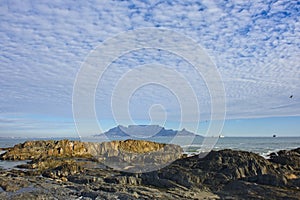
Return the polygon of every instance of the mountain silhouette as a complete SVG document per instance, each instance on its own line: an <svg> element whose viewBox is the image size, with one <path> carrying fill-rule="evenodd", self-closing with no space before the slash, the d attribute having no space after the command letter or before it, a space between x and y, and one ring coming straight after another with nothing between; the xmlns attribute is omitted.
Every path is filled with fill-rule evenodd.
<svg viewBox="0 0 300 200"><path fill-rule="evenodd" d="M179 130L181 131L170 129L165 129L165 128L158 125L129 125L128 127L120 125L118 126L110 129L104 133L94 135L94 137L101 136L105 135L106 137L111 138L147 138L164 137L168 137L183 136L190 137L199 136L185 129Z"/></svg>

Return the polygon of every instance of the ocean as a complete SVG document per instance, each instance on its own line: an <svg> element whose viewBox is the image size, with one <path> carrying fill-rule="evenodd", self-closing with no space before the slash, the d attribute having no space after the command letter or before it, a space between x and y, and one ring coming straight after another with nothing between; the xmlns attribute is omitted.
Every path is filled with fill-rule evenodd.
<svg viewBox="0 0 300 200"><path fill-rule="evenodd" d="M287 150L296 148L300 147L300 137L226 137L222 138L219 138L216 144L213 149L214 150L228 149L249 151L252 152L257 153L263 157L267 158L270 153L279 151L280 150ZM11 147L18 143L22 143L29 140L47 140L51 139L54 140L65 139L63 138L0 138L0 148ZM179 141L177 144L181 145L185 152L190 155L195 154L201 151L202 143L204 139L200 137L196 137L194 141L191 145L185 145L184 138L183 136L181 143ZM17 165L22 163L7 161L0 161L0 167L5 168L12 168ZM172 138L163 137L157 138L152 141L163 142L169 142ZM83 141L100 142L104 139L98 138L85 138L81 140ZM80 138L66 138L72 140L80 140ZM3 153L5 152L0 152L0 154Z"/></svg>

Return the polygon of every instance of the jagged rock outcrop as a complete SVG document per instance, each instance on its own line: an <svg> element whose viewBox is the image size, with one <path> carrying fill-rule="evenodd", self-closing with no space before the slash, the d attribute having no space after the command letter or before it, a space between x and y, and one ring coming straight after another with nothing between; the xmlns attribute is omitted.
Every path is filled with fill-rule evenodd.
<svg viewBox="0 0 300 200"><path fill-rule="evenodd" d="M275 153L272 153L268 156L270 156L269 162L270 161L274 164L284 177L285 178L287 183L286 183L289 187L299 189L300 187L300 148L295 148L297 149L287 150L281 150ZM277 182L275 181L269 181L275 183Z"/></svg>
<svg viewBox="0 0 300 200"><path fill-rule="evenodd" d="M21 144L18 144L11 148L6 150L8 151L1 155L0 159L5 160L36 160L45 158L50 157L89 157L90 155L86 148L85 144L79 141L75 141L63 140L56 141L50 140L44 141L27 141Z"/></svg>
<svg viewBox="0 0 300 200"><path fill-rule="evenodd" d="M281 164L279 165L284 165L288 167L292 167L292 169L300 171L300 148L296 148L298 149L288 150L282 150L275 153L271 153L270 155L270 159L269 160L274 163Z"/></svg>
<svg viewBox="0 0 300 200"><path fill-rule="evenodd" d="M123 171L130 172L144 172L156 170L165 166L182 157L183 151L181 147L177 145L171 144L162 144L148 141L136 140L127 140L123 141L117 141L98 143L88 143L88 150L94 158L112 168Z"/></svg>
<svg viewBox="0 0 300 200"><path fill-rule="evenodd" d="M273 165L262 157L257 154L249 152L243 151L235 151L227 149L228 150L214 151L210 152L207 156L200 160L194 167L209 171L221 173L227 176L231 179L237 179L261 174L274 173L274 169Z"/></svg>
<svg viewBox="0 0 300 200"><path fill-rule="evenodd" d="M49 141L29 141L16 145L0 156L0 159L5 160L32 160L31 165L26 168L39 169L41 170L58 167L65 162L57 158L91 158L103 163L115 169L131 172L139 172L150 171L158 169L169 164L177 159L181 158L183 152L181 146L170 144L163 144L154 142L139 140L135 140L115 141L98 143L74 141L65 140L55 141L47 140Z"/></svg>
<svg viewBox="0 0 300 200"><path fill-rule="evenodd" d="M175 145L158 143L149 141L137 140L114 141L108 142L97 143L76 141L62 140L56 141L50 140L45 141L27 141L21 144L18 144L11 148L6 148L7 152L1 155L1 159L6 160L20 160L41 159L47 157L88 157L92 155L100 154L104 154L109 156L113 156L117 155L119 151L131 153L138 153L142 154L151 152L160 151L166 147L173 148L177 150L182 151L180 147Z"/></svg>
<svg viewBox="0 0 300 200"><path fill-rule="evenodd" d="M72 141L64 141L24 143L7 150L7 152L0 157L12 159L28 159L29 150L28 146L38 151L32 155L33 160L23 167L34 170L23 171L15 170L8 171L0 169L0 199L13 198L14 193L16 198L33 199L53 197L60 199L67 196L73 199L79 198L102 199L221 199L299 199L300 193L300 178L298 172L299 149L287 151L280 151L268 160L254 153L244 151L224 150L210 152L206 157L195 156L178 159L169 165L157 170L145 173L137 172L133 173L125 170L119 171L110 168L103 165L108 161L115 161L119 166L123 163L130 164L134 167L144 167L140 164L150 163L161 164L162 160L176 157L163 158L161 152L170 153L175 151L177 157L181 149L176 146L142 141L128 140L126 141L116 141L104 143L78 143L78 145L84 144L84 150L80 150L76 153L68 147ZM49 147L62 148L62 151L54 150L55 153L49 154ZM13 158L12 153L21 153Z"/></svg>
<svg viewBox="0 0 300 200"><path fill-rule="evenodd" d="M232 181L239 180L267 185L284 187L288 185L288 179L281 170L277 169L271 162L254 153L242 151L224 150L219 151L211 151L206 157L202 158L195 156L181 159L176 161L166 168L154 172L146 173L141 175L142 179L148 184L161 187L173 187L175 183L188 188L199 187L204 185L213 187L217 190L220 190L225 185Z"/></svg>

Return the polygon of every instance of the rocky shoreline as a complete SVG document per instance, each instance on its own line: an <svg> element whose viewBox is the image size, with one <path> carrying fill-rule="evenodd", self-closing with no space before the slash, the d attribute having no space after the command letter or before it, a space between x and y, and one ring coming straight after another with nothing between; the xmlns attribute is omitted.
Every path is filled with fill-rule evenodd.
<svg viewBox="0 0 300 200"><path fill-rule="evenodd" d="M0 199L140 199L300 199L300 148L289 150L284 150L270 154L270 159L266 159L254 153L243 151L224 150L212 151L202 159L197 155L189 157L183 156L180 146L144 141L129 140L123 141L115 141L103 143L91 143L65 140L57 141L47 140L49 141L29 141L10 148L0 149L7 152L0 155L0 159L13 161L30 160L27 164L20 165L18 169L0 170Z"/></svg>

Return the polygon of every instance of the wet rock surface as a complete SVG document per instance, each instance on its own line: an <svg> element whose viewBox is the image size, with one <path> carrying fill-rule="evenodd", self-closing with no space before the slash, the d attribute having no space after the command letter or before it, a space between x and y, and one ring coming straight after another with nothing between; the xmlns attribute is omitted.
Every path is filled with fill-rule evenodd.
<svg viewBox="0 0 300 200"><path fill-rule="evenodd" d="M196 156L181 158L161 169L145 173L132 173L113 169L104 165L102 161L91 156L91 150L95 150L95 145L90 149L83 143L72 141L34 141L17 145L0 156L1 159L18 160L31 160L28 164L22 165L24 170L13 169L9 170L0 169L0 199L300 199L299 154L299 149L277 152L277 154L271 155L269 160L251 152L229 150L213 151L203 158ZM113 152L121 149L131 153L146 153L158 151L167 146L162 144L132 141L126 142L117 142L110 144L103 144L106 149L114 149ZM179 151L176 147L170 146L177 156ZM97 149L102 146L98 144ZM54 151L49 151L51 147Z"/></svg>

